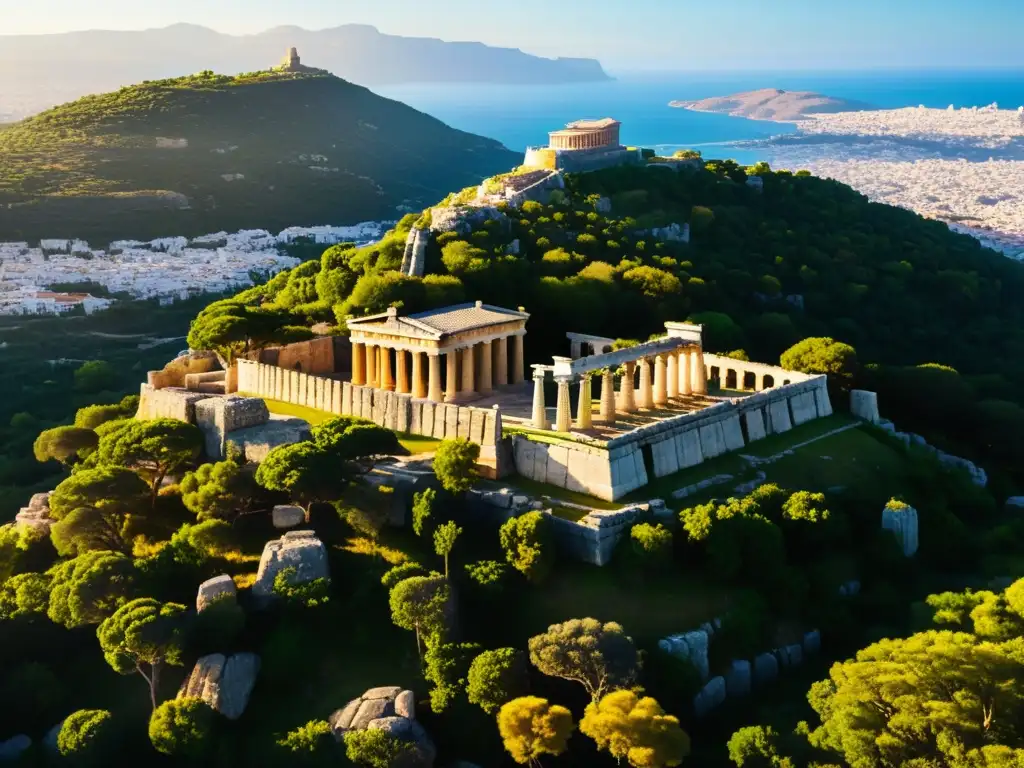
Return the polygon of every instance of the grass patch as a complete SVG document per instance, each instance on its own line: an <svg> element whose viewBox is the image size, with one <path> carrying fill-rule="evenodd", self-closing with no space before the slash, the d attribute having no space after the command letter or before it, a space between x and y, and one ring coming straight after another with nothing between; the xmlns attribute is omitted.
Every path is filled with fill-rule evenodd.
<svg viewBox="0 0 1024 768"><path fill-rule="evenodd" d="M405 433L398 433L399 443L412 455L426 453L435 453L443 441L439 439Z"/></svg>
<svg viewBox="0 0 1024 768"><path fill-rule="evenodd" d="M573 508L558 506L554 506L551 511L554 516L573 522L578 522L587 516L589 512Z"/></svg>
<svg viewBox="0 0 1024 768"><path fill-rule="evenodd" d="M623 504L604 500L581 493L576 492L516 475L503 481L502 486L509 485L522 490L526 494L533 496L547 495L554 499L604 510L616 510L622 508Z"/></svg>

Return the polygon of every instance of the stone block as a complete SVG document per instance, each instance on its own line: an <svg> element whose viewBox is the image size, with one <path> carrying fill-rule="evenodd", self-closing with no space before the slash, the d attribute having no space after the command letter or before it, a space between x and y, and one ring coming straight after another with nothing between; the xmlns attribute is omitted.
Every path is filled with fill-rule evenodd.
<svg viewBox="0 0 1024 768"><path fill-rule="evenodd" d="M726 682L724 677L718 676L708 681L694 699L694 712L697 717L703 717L725 702L726 698Z"/></svg>
<svg viewBox="0 0 1024 768"><path fill-rule="evenodd" d="M270 420L265 424L228 433L226 443L234 446L243 453L246 462L260 463L273 448L310 439L310 424L299 418L271 416Z"/></svg>
<svg viewBox="0 0 1024 768"><path fill-rule="evenodd" d="M814 392L808 391L800 393L789 398L789 404L791 412L793 425L798 426L813 420L818 416Z"/></svg>
<svg viewBox="0 0 1024 768"><path fill-rule="evenodd" d="M724 438L724 434L721 422L715 422L700 427L699 430L702 453L705 459L719 456L726 452L726 447Z"/></svg>
<svg viewBox="0 0 1024 768"><path fill-rule="evenodd" d="M283 535L280 539L267 542L264 548L258 568L256 581L252 584L252 595L258 599L265 601L274 597L273 587L276 576L287 568L294 568L295 572L292 578L292 584L305 584L320 578L330 578L326 548L312 531L291 531Z"/></svg>
<svg viewBox="0 0 1024 768"><path fill-rule="evenodd" d="M420 435L432 436L433 429L424 432L422 419L423 405L422 401L416 400L410 400L409 415L409 425L408 430L411 434Z"/></svg>
<svg viewBox="0 0 1024 768"><path fill-rule="evenodd" d="M353 389L350 382L342 382L342 398L341 411L343 415L353 415L353 410L352 402L353 394Z"/></svg>
<svg viewBox="0 0 1024 768"><path fill-rule="evenodd" d="M746 426L747 436L749 443L766 438L766 432L764 414L760 408L756 408L745 412L743 415L744 425Z"/></svg>
<svg viewBox="0 0 1024 768"><path fill-rule="evenodd" d="M826 386L823 384L814 390L815 403L818 417L822 418L833 415L833 411L830 400L828 391Z"/></svg>
<svg viewBox="0 0 1024 768"><path fill-rule="evenodd" d="M288 398L288 402L294 404L299 404L301 401L299 393L299 382L300 380L298 371L288 371L288 390L289 394Z"/></svg>
<svg viewBox="0 0 1024 768"><path fill-rule="evenodd" d="M722 420L722 427L725 446L727 451L733 451L742 449L745 445L742 428L740 422L740 418L738 414L733 414Z"/></svg>
<svg viewBox="0 0 1024 768"><path fill-rule="evenodd" d="M792 429L792 421L790 415L789 406L786 399L778 399L769 403L768 410L770 433L777 434L787 432Z"/></svg>
<svg viewBox="0 0 1024 768"><path fill-rule="evenodd" d="M397 395L396 400L397 415L396 418L396 430L401 433L410 433L411 399L410 395Z"/></svg>
<svg viewBox="0 0 1024 768"><path fill-rule="evenodd" d="M445 408L445 413L444 430L441 436L446 439L453 439L459 436L459 413L460 409L458 406L449 404Z"/></svg>
<svg viewBox="0 0 1024 768"><path fill-rule="evenodd" d="M677 456L680 469L688 468L702 463L704 459L700 438L699 429L693 428L677 435L675 438Z"/></svg>
<svg viewBox="0 0 1024 768"><path fill-rule="evenodd" d="M812 655L820 652L821 646L821 636L819 630L814 630L804 634L802 642L803 651L805 655Z"/></svg>
<svg viewBox="0 0 1024 768"><path fill-rule="evenodd" d="M421 424L422 434L429 436L435 434L435 424L440 423L443 427L444 423L444 418L438 419L438 414L443 414L444 405L436 405L431 402L423 402L421 406Z"/></svg>
<svg viewBox="0 0 1024 768"><path fill-rule="evenodd" d="M492 446L497 445L501 438L499 431L499 426L500 414L496 411L492 410L485 413L485 420L481 445L486 446Z"/></svg>
<svg viewBox="0 0 1024 768"><path fill-rule="evenodd" d="M289 529L305 523L306 519L304 508L293 505L275 505L272 510L272 524L277 529Z"/></svg>
<svg viewBox="0 0 1024 768"><path fill-rule="evenodd" d="M250 653L239 653L228 657L221 654L212 654L199 658L190 675L178 693L178 698L200 698L212 708L231 720L236 720L244 713L260 667L260 660L257 655Z"/></svg>
<svg viewBox="0 0 1024 768"><path fill-rule="evenodd" d="M753 679L756 684L760 685L774 681L778 677L779 665L778 661L774 655L770 653L763 653L754 658L753 663Z"/></svg>
<svg viewBox="0 0 1024 768"><path fill-rule="evenodd" d="M792 644L776 649L775 654L779 661L783 667L792 667L799 666L802 662L803 655L802 650L802 646L798 644Z"/></svg>
<svg viewBox="0 0 1024 768"><path fill-rule="evenodd" d="M0 743L0 763L9 763L7 764L19 763L23 754L32 747L32 739L28 736L24 734L18 734Z"/></svg>
<svg viewBox="0 0 1024 768"><path fill-rule="evenodd" d="M676 442L674 438L670 437L651 445L653 460L653 472L656 477L662 477L677 472L679 469L678 457L676 449Z"/></svg>
<svg viewBox="0 0 1024 768"><path fill-rule="evenodd" d="M883 509L881 527L892 532L900 546L905 557L910 557L916 553L919 544L918 527L918 514L915 508L899 502L891 502Z"/></svg>
<svg viewBox="0 0 1024 768"><path fill-rule="evenodd" d="M741 697L749 694L751 690L752 678L752 666L750 662L746 660L733 660L728 670L724 676L725 680L727 695L731 698Z"/></svg>
<svg viewBox="0 0 1024 768"><path fill-rule="evenodd" d="M376 389L371 391L372 405L370 418L375 424L383 426L385 410L386 392L382 390Z"/></svg>
<svg viewBox="0 0 1024 768"><path fill-rule="evenodd" d="M469 439L473 442L479 445L483 445L485 420L486 418L486 412L480 409L472 408L470 411L470 434Z"/></svg>
<svg viewBox="0 0 1024 768"><path fill-rule="evenodd" d="M569 458L569 449L564 446L550 445L547 451L546 482L557 487L566 487Z"/></svg>
<svg viewBox="0 0 1024 768"><path fill-rule="evenodd" d="M225 574L206 580L200 584L197 591L196 604L197 612L201 612L214 603L224 599L229 599L234 602L237 596L237 589L231 576Z"/></svg>
<svg viewBox="0 0 1024 768"><path fill-rule="evenodd" d="M169 418L190 423L195 423L195 403L211 398L209 394L198 392L191 392L181 389L153 389L148 383L141 386L140 397L140 403L136 418L143 420L162 418Z"/></svg>
<svg viewBox="0 0 1024 768"><path fill-rule="evenodd" d="M534 479L533 476L535 444L531 441L523 437L515 436L513 440L512 456L516 471L519 474L530 479Z"/></svg>
<svg viewBox="0 0 1024 768"><path fill-rule="evenodd" d="M851 413L856 417L874 424L880 423L880 417L877 398L877 393L864 390L851 390L850 395L850 403Z"/></svg>
<svg viewBox="0 0 1024 768"><path fill-rule="evenodd" d="M463 439L469 440L471 432L471 409L467 408L458 408L457 425L457 437Z"/></svg>
<svg viewBox="0 0 1024 768"><path fill-rule="evenodd" d="M534 453L534 466L532 476L539 482L547 482L547 470L549 445L542 443L536 443Z"/></svg>
<svg viewBox="0 0 1024 768"><path fill-rule="evenodd" d="M275 367L274 370L274 395L273 399L280 401L284 401L284 383L286 376L286 371Z"/></svg>
<svg viewBox="0 0 1024 768"><path fill-rule="evenodd" d="M195 403L195 424L204 434L204 444L207 457L215 461L225 458L227 435L238 430L266 424L270 418L270 413L263 399L259 398L231 396L208 398Z"/></svg>

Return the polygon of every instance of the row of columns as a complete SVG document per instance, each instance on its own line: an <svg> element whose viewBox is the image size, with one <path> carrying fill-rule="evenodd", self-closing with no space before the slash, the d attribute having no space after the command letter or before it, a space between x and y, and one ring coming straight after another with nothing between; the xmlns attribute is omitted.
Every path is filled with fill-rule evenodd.
<svg viewBox="0 0 1024 768"><path fill-rule="evenodd" d="M605 129L598 131L592 131L566 134L553 137L552 142L552 149L583 149L598 148L612 145L615 141L611 129Z"/></svg>
<svg viewBox="0 0 1024 768"><path fill-rule="evenodd" d="M512 340L512 363L511 382L508 369L509 336L492 341L481 342L445 352L435 351L411 351L394 348L396 364L393 373L392 366L391 348L385 345L359 342L352 342L352 385L369 386L436 402L454 401L460 393L487 393L498 387L520 383L525 380L523 335L513 335ZM442 353L446 358L446 388L442 392ZM459 356L461 356L461 387L458 380ZM479 367L476 361L476 347L481 349ZM411 354L411 371L408 363Z"/></svg>
<svg viewBox="0 0 1024 768"><path fill-rule="evenodd" d="M616 412L633 413L640 410L667 406L670 399L694 394L703 395L707 393L707 379L702 350L685 348L673 352L655 355L652 362L646 358L625 363L625 374L621 379L617 401L614 386L614 373L607 369L601 373L602 381L599 417L603 423L615 423ZM572 425L570 403L571 376L555 376L557 391L555 431L567 432ZM575 425L576 429L589 429L592 425L592 374L586 373L579 377L579 395ZM537 366L534 370L534 391L532 417L533 426L540 429L549 429L544 394L545 367ZM639 388L634 387L637 366L640 370Z"/></svg>

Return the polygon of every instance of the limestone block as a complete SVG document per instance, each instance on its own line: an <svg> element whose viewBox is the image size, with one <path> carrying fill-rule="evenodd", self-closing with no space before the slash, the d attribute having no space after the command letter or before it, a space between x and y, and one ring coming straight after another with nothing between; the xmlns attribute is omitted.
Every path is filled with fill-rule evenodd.
<svg viewBox="0 0 1024 768"><path fill-rule="evenodd" d="M201 612L211 604L222 599L228 599L235 600L237 592L233 579L228 575L221 575L202 582L198 587L196 601L197 612Z"/></svg>
<svg viewBox="0 0 1024 768"><path fill-rule="evenodd" d="M306 519L305 512L302 507L291 505L274 505L272 512L272 523L275 528L280 529L288 529L305 523Z"/></svg>
<svg viewBox="0 0 1024 768"><path fill-rule="evenodd" d="M742 449L745 445L739 414L735 414L723 419L722 424L723 434L725 446L727 451L733 451Z"/></svg>
<svg viewBox="0 0 1024 768"><path fill-rule="evenodd" d="M547 482L548 453L550 446L542 443L535 444L534 459L534 468L531 476L539 482Z"/></svg>
<svg viewBox="0 0 1024 768"><path fill-rule="evenodd" d="M701 447L704 458L714 458L726 452L726 448L723 429L721 422L713 422L713 423L702 426L699 429Z"/></svg>
<svg viewBox="0 0 1024 768"><path fill-rule="evenodd" d="M288 371L288 402L294 404L299 404L301 401L299 394L299 386L300 376L298 371Z"/></svg>
<svg viewBox="0 0 1024 768"><path fill-rule="evenodd" d="M793 425L791 420L789 406L786 399L778 399L771 402L768 407L768 411L770 426L770 434L776 434L783 433L791 430Z"/></svg>
<svg viewBox="0 0 1024 768"><path fill-rule="evenodd" d="M778 677L779 667L778 661L774 655L770 653L763 653L754 658L753 663L753 679L755 683L759 685L774 681Z"/></svg>
<svg viewBox="0 0 1024 768"><path fill-rule="evenodd" d="M678 658L690 661L702 681L707 681L710 674L708 651L710 639L707 633L701 630L688 632L670 636L659 641L659 648Z"/></svg>
<svg viewBox="0 0 1024 768"><path fill-rule="evenodd" d="M397 409L396 430L402 434L410 432L412 398L408 395L396 395Z"/></svg>
<svg viewBox="0 0 1024 768"><path fill-rule="evenodd" d="M485 413L485 421L483 430L482 443L483 446L489 446L496 445L500 441L499 422L500 417L498 413L493 410Z"/></svg>
<svg viewBox="0 0 1024 768"><path fill-rule="evenodd" d="M789 398L789 403L791 411L793 425L798 426L814 419L818 416L814 392L807 391L801 393Z"/></svg>
<svg viewBox="0 0 1024 768"><path fill-rule="evenodd" d="M275 576L283 570L290 567L297 569L292 578L292 583L299 584L308 583L317 579L330 577L326 549L323 544L312 531L293 531L284 534L280 539L267 542L261 557L255 582L252 586L252 593L257 599L268 600L274 596L273 588Z"/></svg>
<svg viewBox="0 0 1024 768"><path fill-rule="evenodd" d="M382 391L379 397L381 401L381 420L378 424L387 429L393 429L396 422L395 407L395 393L388 391Z"/></svg>
<svg viewBox="0 0 1024 768"><path fill-rule="evenodd" d="M195 418L195 404L200 401L211 398L209 394L178 389L155 389L147 384L141 385L139 410L137 412L137 419L144 420L162 418L169 418L194 424Z"/></svg>
<svg viewBox="0 0 1024 768"><path fill-rule="evenodd" d="M228 433L225 444L235 446L242 454L247 462L260 463L273 448L310 439L311 435L309 423L300 418L272 416L266 424L238 430Z"/></svg>
<svg viewBox="0 0 1024 768"><path fill-rule="evenodd" d="M567 489L576 492L586 493L602 499L610 499L612 494L611 467L607 452L595 454L577 450L570 450L566 484Z"/></svg>
<svg viewBox="0 0 1024 768"><path fill-rule="evenodd" d="M547 451L546 482L562 488L566 487L569 457L569 449L564 446L550 445Z"/></svg>
<svg viewBox="0 0 1024 768"><path fill-rule="evenodd" d="M375 424L383 426L384 421L386 397L387 392L379 390L371 390L372 396L372 409L370 418Z"/></svg>
<svg viewBox="0 0 1024 768"><path fill-rule="evenodd" d="M421 424L422 434L429 436L435 434L435 423L445 424L443 418L438 419L438 414L443 413L444 405L436 405L431 402L423 402L421 408Z"/></svg>
<svg viewBox="0 0 1024 768"><path fill-rule="evenodd" d="M275 367L274 372L274 394L273 399L280 401L284 401L284 383L287 371Z"/></svg>
<svg viewBox="0 0 1024 768"><path fill-rule="evenodd" d="M804 634L802 642L803 650L805 655L811 655L816 654L820 651L821 645L821 638L820 631L816 630L813 630Z"/></svg>
<svg viewBox="0 0 1024 768"><path fill-rule="evenodd" d="M352 386L350 382L342 382L342 396L341 411L342 415L352 415Z"/></svg>
<svg viewBox="0 0 1024 768"><path fill-rule="evenodd" d="M749 694L751 690L752 678L752 666L750 662L746 660L733 660L729 669L724 676L727 695L731 698L741 697Z"/></svg>
<svg viewBox="0 0 1024 768"><path fill-rule="evenodd" d="M479 445L483 445L485 420L486 418L486 413L480 409L472 408L470 411L470 434L469 439L473 442Z"/></svg>
<svg viewBox="0 0 1024 768"><path fill-rule="evenodd" d="M826 386L822 384L823 385L814 390L815 403L818 417L821 418L829 416L833 414L833 410L831 404L828 391Z"/></svg>
<svg viewBox="0 0 1024 768"><path fill-rule="evenodd" d="M408 430L411 434L420 435L432 436L433 429L424 432L422 419L423 405L422 401L410 399L409 410L409 423Z"/></svg>
<svg viewBox="0 0 1024 768"><path fill-rule="evenodd" d="M680 469L688 468L702 463L704 459L699 431L696 427L676 435L675 439L677 456Z"/></svg>
<svg viewBox="0 0 1024 768"><path fill-rule="evenodd" d="M861 390L851 390L850 395L850 405L851 413L858 418L876 424L880 422L880 417L877 398L877 393L871 391Z"/></svg>
<svg viewBox="0 0 1024 768"><path fill-rule="evenodd" d="M455 405L447 405L445 409L445 415L444 430L441 436L447 439L453 439L459 436L459 414L460 408Z"/></svg>
<svg viewBox="0 0 1024 768"><path fill-rule="evenodd" d="M636 447L633 452L634 469L637 479L637 488L641 487L647 484L649 480L647 474L642 452L640 451L639 447Z"/></svg>
<svg viewBox="0 0 1024 768"><path fill-rule="evenodd" d="M726 682L724 677L720 676L710 679L694 699L694 712L697 717L702 717L725 702L726 698Z"/></svg>
<svg viewBox="0 0 1024 768"><path fill-rule="evenodd" d="M748 440L752 442L763 439L766 435L764 412L759 408L744 412L743 418L747 433Z"/></svg>
<svg viewBox="0 0 1024 768"><path fill-rule="evenodd" d="M918 529L918 514L915 508L899 502L891 502L883 509L881 527L886 530L892 531L903 552L905 557L909 557L916 553L919 544Z"/></svg>
<svg viewBox="0 0 1024 768"><path fill-rule="evenodd" d="M662 477L677 472L679 468L675 439L670 437L651 445L653 460L653 470L656 477Z"/></svg>
<svg viewBox="0 0 1024 768"><path fill-rule="evenodd" d="M637 487L637 481L634 462L631 454L628 454L611 459L611 476L613 488L616 495L622 495Z"/></svg>
<svg viewBox="0 0 1024 768"><path fill-rule="evenodd" d="M792 644L776 649L775 654L779 661L783 667L792 667L799 666L802 662L803 655L802 650L802 646L798 644Z"/></svg>
<svg viewBox="0 0 1024 768"><path fill-rule="evenodd" d="M231 720L236 720L244 713L260 667L260 660L257 655L250 653L238 653L226 658L223 654L211 654L198 659L190 675L179 691L178 698L200 698L212 708Z"/></svg>
<svg viewBox="0 0 1024 768"><path fill-rule="evenodd" d="M463 439L469 440L471 432L471 409L467 408L457 408L457 437Z"/></svg>
<svg viewBox="0 0 1024 768"><path fill-rule="evenodd" d="M516 436L513 440L513 451L512 449L513 460L517 473L532 480L535 460L534 455L536 444L524 438Z"/></svg>
<svg viewBox="0 0 1024 768"><path fill-rule="evenodd" d="M359 417L373 421L373 389L369 387L362 387L360 393L360 406Z"/></svg>
<svg viewBox="0 0 1024 768"><path fill-rule="evenodd" d="M270 414L264 400L260 398L230 396L209 398L199 401L195 405L195 423L204 434L204 444L207 457L213 460L219 460L225 458L227 434L235 431L265 424L270 420Z"/></svg>

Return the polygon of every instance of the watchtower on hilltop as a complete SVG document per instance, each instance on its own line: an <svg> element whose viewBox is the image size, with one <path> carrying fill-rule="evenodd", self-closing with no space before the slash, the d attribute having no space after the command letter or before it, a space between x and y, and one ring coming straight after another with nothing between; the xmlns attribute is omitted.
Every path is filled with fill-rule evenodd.
<svg viewBox="0 0 1024 768"><path fill-rule="evenodd" d="M291 47L288 50L279 67L283 71L302 71L302 66L301 61L296 47Z"/></svg>

